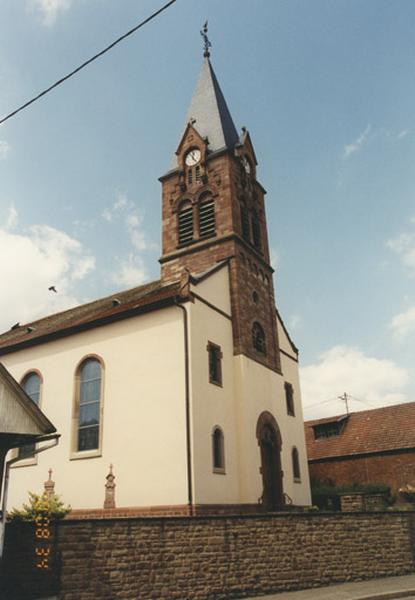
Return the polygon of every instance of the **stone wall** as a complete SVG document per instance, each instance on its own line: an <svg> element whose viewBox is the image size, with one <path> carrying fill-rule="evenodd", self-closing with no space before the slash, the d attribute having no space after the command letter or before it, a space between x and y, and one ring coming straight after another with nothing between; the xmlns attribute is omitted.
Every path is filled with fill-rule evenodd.
<svg viewBox="0 0 415 600"><path fill-rule="evenodd" d="M392 495L397 495L399 488L404 486L408 483L415 482L415 451L411 449L407 451L397 451L393 453L381 453L374 455L341 458L316 461L309 461L310 478L322 481L329 479L337 485L347 485L355 482L367 484L382 483L390 486Z"/></svg>
<svg viewBox="0 0 415 600"><path fill-rule="evenodd" d="M80 520L66 520L59 523L51 538L51 570L34 568L34 528L29 524L7 525L3 588L8 588L7 600L23 600L39 597L39 591L52 593L59 588L59 600L208 600L241 597L282 590L303 588L350 580L408 573L414 570L415 513L392 513L308 514L276 514L248 516L182 517Z"/></svg>

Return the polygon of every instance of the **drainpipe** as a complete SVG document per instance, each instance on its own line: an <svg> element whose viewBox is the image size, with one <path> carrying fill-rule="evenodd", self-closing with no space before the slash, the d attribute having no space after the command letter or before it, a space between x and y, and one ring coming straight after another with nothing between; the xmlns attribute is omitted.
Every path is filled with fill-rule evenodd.
<svg viewBox="0 0 415 600"><path fill-rule="evenodd" d="M3 553L5 529L7 500L10 474L10 467L17 462L25 459L18 456L6 462L5 471L2 502L1 507L0 534L0 560L2 557ZM37 439L37 442L47 441L52 440L52 443L40 448L35 449L33 455L36 455L42 452L58 445L60 434L56 434L48 436L44 436ZM21 444L21 446L27 445L27 441L26 444Z"/></svg>
<svg viewBox="0 0 415 600"><path fill-rule="evenodd" d="M186 424L186 443L187 465L188 500L189 515L193 515L193 502L192 479L192 466L191 443L190 411L190 393L189 370L189 354L188 331L188 317L186 308L175 299L175 305L183 311L184 335L185 370L185 402Z"/></svg>

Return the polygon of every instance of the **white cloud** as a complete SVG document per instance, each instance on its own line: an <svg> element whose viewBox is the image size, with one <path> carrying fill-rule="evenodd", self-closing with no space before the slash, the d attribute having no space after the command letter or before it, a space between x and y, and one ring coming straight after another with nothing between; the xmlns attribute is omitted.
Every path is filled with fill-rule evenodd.
<svg viewBox="0 0 415 600"><path fill-rule="evenodd" d="M131 253L127 258L128 259L119 262L119 266L117 272L112 275L112 281L116 284L123 287L134 287L144 283L147 279L147 272L142 260Z"/></svg>
<svg viewBox="0 0 415 600"><path fill-rule="evenodd" d="M397 254L399 255L401 259L403 264L408 268L415 274L415 232L405 232L401 234L396 238L387 241L387 246ZM412 218L410 223L413 223Z"/></svg>
<svg viewBox="0 0 415 600"><path fill-rule="evenodd" d="M410 332L415 332L415 305L407 310L394 316L391 322L390 327L396 339L401 340L407 336Z"/></svg>
<svg viewBox="0 0 415 600"><path fill-rule="evenodd" d="M366 142L367 142L369 133L371 129L370 123L366 128L355 141L350 144L346 145L343 152L343 158L346 159L353 154L359 151Z"/></svg>
<svg viewBox="0 0 415 600"><path fill-rule="evenodd" d="M8 142L4 140L0 140L0 160L2 160L6 159L8 155L10 150L10 146Z"/></svg>
<svg viewBox="0 0 415 600"><path fill-rule="evenodd" d="M295 330L301 323L302 321L301 315L294 314L290 316L289 321L289 329Z"/></svg>
<svg viewBox="0 0 415 600"><path fill-rule="evenodd" d="M128 199L126 195L122 193L119 193L112 207L103 209L102 218L109 223L121 222L126 229L131 243L136 250L141 251L148 249L148 246L145 233L143 227L143 217L134 203Z"/></svg>
<svg viewBox="0 0 415 600"><path fill-rule="evenodd" d="M403 139L405 137L409 134L409 130L402 130L396 137L397 140Z"/></svg>
<svg viewBox="0 0 415 600"><path fill-rule="evenodd" d="M270 263L273 269L276 271L280 264L280 259L279 255L275 249L271 247L270 250Z"/></svg>
<svg viewBox="0 0 415 600"><path fill-rule="evenodd" d="M40 19L43 25L48 26L54 25L58 16L69 9L72 3L72 0L28 0L29 7Z"/></svg>
<svg viewBox="0 0 415 600"><path fill-rule="evenodd" d="M3 283L0 298L0 330L5 331L16 322L24 323L45 315L71 307L79 303L74 294L73 288L76 281L83 278L94 268L95 262L93 257L88 254L80 243L63 232L45 225L36 225L21 233L14 233L0 228L0 254L3 258L0 262L0 279ZM55 284L58 294L51 293L47 288Z"/></svg>
<svg viewBox="0 0 415 600"><path fill-rule="evenodd" d="M14 206L12 205L11 205L6 219L5 228L7 230L11 230L15 228L17 224L18 218L18 214Z"/></svg>
<svg viewBox="0 0 415 600"><path fill-rule="evenodd" d="M407 370L398 366L391 360L374 358L363 354L358 348L343 346L336 346L319 356L318 363L301 368L301 382L304 411L306 419L317 418L345 413L344 402L335 399L345 392L362 401L351 400L348 410L355 411L364 410L407 401L407 397L402 390L409 380L409 374Z"/></svg>

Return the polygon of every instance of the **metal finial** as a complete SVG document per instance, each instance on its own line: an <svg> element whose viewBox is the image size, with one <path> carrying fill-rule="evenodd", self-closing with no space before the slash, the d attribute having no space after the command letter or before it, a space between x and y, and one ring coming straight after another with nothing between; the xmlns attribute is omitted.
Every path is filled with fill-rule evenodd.
<svg viewBox="0 0 415 600"><path fill-rule="evenodd" d="M209 57L210 55L209 49L212 45L208 37L208 21L206 21L200 33L203 38L204 42L204 57Z"/></svg>

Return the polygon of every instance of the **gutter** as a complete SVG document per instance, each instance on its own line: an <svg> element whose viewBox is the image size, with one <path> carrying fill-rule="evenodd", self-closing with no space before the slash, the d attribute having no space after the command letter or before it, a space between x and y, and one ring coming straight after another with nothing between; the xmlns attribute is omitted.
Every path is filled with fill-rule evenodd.
<svg viewBox="0 0 415 600"><path fill-rule="evenodd" d="M3 552L5 531L6 513L8 490L10 474L10 467L17 462L24 459L18 456L6 462L1 509L0 530L0 559L2 558ZM42 452L58 445L60 434L52 434L54 435L49 435L38 437L36 441L39 442L52 440L52 443L40 448L35 449L33 455L36 455ZM17 448L21 446L27 445L27 442L14 447Z"/></svg>
<svg viewBox="0 0 415 600"><path fill-rule="evenodd" d="M183 311L184 337L185 370L185 403L186 425L186 446L187 468L188 506L190 515L193 516L193 500L192 465L191 442L190 411L190 392L189 369L189 354L188 331L188 317L186 308L175 299L175 305Z"/></svg>

